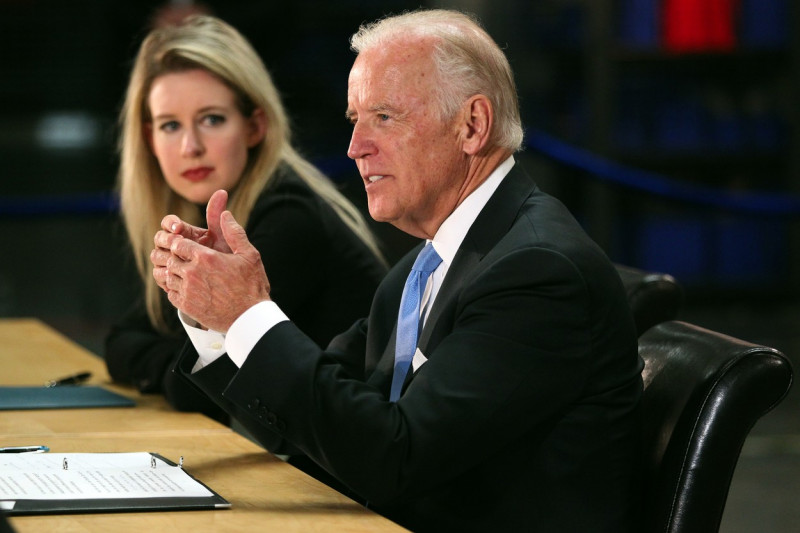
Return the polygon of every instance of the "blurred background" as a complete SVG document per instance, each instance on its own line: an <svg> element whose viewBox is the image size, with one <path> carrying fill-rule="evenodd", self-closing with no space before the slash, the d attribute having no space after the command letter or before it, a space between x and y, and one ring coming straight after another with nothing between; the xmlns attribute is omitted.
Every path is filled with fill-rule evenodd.
<svg viewBox="0 0 800 533"><path fill-rule="evenodd" d="M800 200L800 6L788 0L479 0L412 2L397 0L298 0L278 3L255 0L210 0L196 5L235 25L256 47L272 74L292 118L295 142L362 208L366 203L354 164L345 157L351 127L344 118L348 70L354 58L347 41L360 23L420 6L456 7L475 13L506 52L515 71L526 132L526 149L518 156L544 189L564 201L615 262L672 275L683 285L686 298L680 319L781 350L799 366L800 274L798 224ZM0 0L0 243L0 317L36 316L99 355L106 330L130 305L138 285L115 204L116 120L134 53L153 20L192 2L77 0ZM800 518L795 501L800 494L800 393L795 392L757 425L746 445L733 482L722 531L793 531ZM392 262L414 242L389 226L374 225Z"/></svg>

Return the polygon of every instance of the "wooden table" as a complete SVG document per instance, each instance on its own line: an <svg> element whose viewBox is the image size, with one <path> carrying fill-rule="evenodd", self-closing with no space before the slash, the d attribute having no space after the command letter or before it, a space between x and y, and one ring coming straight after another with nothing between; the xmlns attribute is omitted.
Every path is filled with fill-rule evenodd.
<svg viewBox="0 0 800 533"><path fill-rule="evenodd" d="M11 524L19 533L49 531L105 532L202 531L301 531L305 532L326 531L405 531L401 527L376 514L268 453L248 439L200 414L173 412L160 396L142 395L132 389L111 384L103 361L36 319L0 320L0 369L0 385L39 385L50 379L84 370L92 372L91 384L99 384L136 400L137 406L132 408L0 411L0 446L45 444L54 452L156 452L174 461L184 456L184 469L232 503L231 510L48 515L11 517Z"/></svg>

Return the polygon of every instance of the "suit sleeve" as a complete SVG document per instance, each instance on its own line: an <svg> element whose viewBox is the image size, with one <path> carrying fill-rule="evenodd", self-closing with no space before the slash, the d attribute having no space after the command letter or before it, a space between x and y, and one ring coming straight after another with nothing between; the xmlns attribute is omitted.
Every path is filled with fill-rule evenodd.
<svg viewBox="0 0 800 533"><path fill-rule="evenodd" d="M473 280L460 296L451 333L438 345L397 404L388 402L385 396L341 365L336 355L321 351L290 323L281 323L263 337L225 391L226 397L245 412L263 408L269 416L265 423L358 493L377 505L432 488L450 480L502 450L505 444L527 433L531 439L543 438L550 424L585 388L593 351L589 314L590 298L583 275L564 256L541 249L525 249L503 257Z"/></svg>
<svg viewBox="0 0 800 533"><path fill-rule="evenodd" d="M197 359L197 353L188 341L175 365L174 373L184 379L217 405L239 421L260 444L273 453L287 455L300 455L304 453L284 439L283 434L284 425L268 404L257 399L242 406L229 400L224 393L238 370L235 364L225 355L193 374L192 369ZM330 346L343 368L353 369L358 373L363 366L364 324L360 320L348 331L336 337ZM308 346L317 349L316 344L298 330L297 334ZM277 328L289 323L280 323Z"/></svg>

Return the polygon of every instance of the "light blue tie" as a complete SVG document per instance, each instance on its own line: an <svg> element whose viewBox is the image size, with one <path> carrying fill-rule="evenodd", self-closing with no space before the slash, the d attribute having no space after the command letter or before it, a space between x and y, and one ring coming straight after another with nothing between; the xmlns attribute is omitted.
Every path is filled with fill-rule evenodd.
<svg viewBox="0 0 800 533"><path fill-rule="evenodd" d="M392 384L390 394L390 401L394 402L398 399L416 348L420 326L420 304L427 281L431 274L438 266L442 260L429 242L419 254L406 281L401 300L397 329L395 357Z"/></svg>

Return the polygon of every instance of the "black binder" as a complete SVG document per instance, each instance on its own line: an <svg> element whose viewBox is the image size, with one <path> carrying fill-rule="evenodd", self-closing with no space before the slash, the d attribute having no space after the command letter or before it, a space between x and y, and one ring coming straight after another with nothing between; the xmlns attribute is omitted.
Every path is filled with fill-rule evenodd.
<svg viewBox="0 0 800 533"><path fill-rule="evenodd" d="M231 507L230 503L217 493L191 475L186 473L190 478L210 492L211 496L201 496L137 498L80 499L0 499L0 506L4 507L6 515L13 516L51 514L65 514L103 512L101 513L124 512L204 510L227 509ZM178 465L156 453L149 453L152 457L157 458L173 468ZM56 455L53 451L48 455Z"/></svg>

